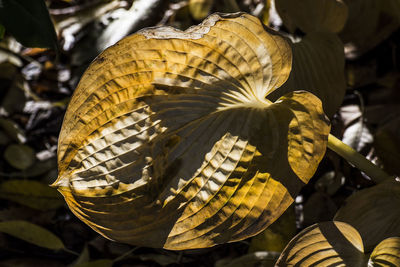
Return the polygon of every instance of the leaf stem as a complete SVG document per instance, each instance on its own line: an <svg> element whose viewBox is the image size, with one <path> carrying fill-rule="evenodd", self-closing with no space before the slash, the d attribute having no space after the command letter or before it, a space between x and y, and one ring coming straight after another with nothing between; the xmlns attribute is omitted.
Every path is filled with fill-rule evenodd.
<svg viewBox="0 0 400 267"><path fill-rule="evenodd" d="M74 255L79 256L80 254L74 251L64 247L63 249L64 251Z"/></svg>
<svg viewBox="0 0 400 267"><path fill-rule="evenodd" d="M332 150L363 172L373 180L374 182L379 183L383 182L388 179L393 178L380 168L374 164L352 148L344 143L340 140L331 134L329 134L328 139L328 148Z"/></svg>

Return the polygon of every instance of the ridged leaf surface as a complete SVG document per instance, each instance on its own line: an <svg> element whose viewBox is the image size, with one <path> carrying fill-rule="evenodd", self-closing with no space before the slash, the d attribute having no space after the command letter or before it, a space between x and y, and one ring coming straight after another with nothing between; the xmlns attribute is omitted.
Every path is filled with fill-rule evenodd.
<svg viewBox="0 0 400 267"><path fill-rule="evenodd" d="M400 237L392 237L384 240L377 245L373 251L370 257L369 264L368 266L375 266L379 267L386 266L400 266Z"/></svg>
<svg viewBox="0 0 400 267"><path fill-rule="evenodd" d="M265 97L285 82L289 75L291 64L291 49L285 39L263 26L257 18L241 13L227 15L213 14L199 25L182 32L169 27L148 28L124 39L102 53L91 65L82 78L67 110L59 140L59 177L55 183L75 215L101 234L111 239L136 245L174 249L200 248L243 239L263 230L284 212L300 189L313 175L325 151L327 138L330 128L319 99L310 93L303 91L289 93L273 103Z"/></svg>
<svg viewBox="0 0 400 267"><path fill-rule="evenodd" d="M277 262L276 266L337 266L347 266L358 267L366 266L367 259L363 252L363 244L360 234L351 226L342 222L335 221L333 222L326 222L315 224L303 230L291 240L282 253Z"/></svg>

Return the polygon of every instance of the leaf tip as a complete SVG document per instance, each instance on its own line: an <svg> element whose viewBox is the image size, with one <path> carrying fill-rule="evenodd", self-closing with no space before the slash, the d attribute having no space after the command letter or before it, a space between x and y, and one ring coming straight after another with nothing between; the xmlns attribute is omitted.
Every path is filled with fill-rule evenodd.
<svg viewBox="0 0 400 267"><path fill-rule="evenodd" d="M66 188L64 187L69 187L69 180L64 176L59 176L55 182L49 185L51 187L57 189Z"/></svg>

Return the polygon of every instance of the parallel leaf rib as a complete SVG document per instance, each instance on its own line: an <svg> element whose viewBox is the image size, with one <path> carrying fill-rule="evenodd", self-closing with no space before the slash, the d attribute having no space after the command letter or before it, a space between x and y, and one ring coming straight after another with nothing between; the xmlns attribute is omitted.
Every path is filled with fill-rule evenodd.
<svg viewBox="0 0 400 267"><path fill-rule="evenodd" d="M125 39L103 52L92 64L84 75L74 95L65 117L59 141L59 177L56 183L74 214L107 238L136 245L177 249L199 248L247 238L263 230L284 212L302 186L310 179L325 151L329 125L322 110L321 102L313 95L304 91L289 94L273 103L264 97L285 82L290 72L291 54L289 45L282 37L265 29L258 19L242 13L228 15L212 15L200 25L183 32L167 27L145 29Z"/></svg>

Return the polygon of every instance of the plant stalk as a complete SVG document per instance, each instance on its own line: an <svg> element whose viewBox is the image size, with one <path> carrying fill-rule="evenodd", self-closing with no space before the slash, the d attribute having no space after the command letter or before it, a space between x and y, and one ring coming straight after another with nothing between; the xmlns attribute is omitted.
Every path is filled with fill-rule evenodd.
<svg viewBox="0 0 400 267"><path fill-rule="evenodd" d="M350 163L366 174L368 176L375 182L378 183L384 182L386 180L393 178L380 168L374 164L352 148L344 143L340 140L331 134L329 134L328 139L328 148L329 148L345 159Z"/></svg>

